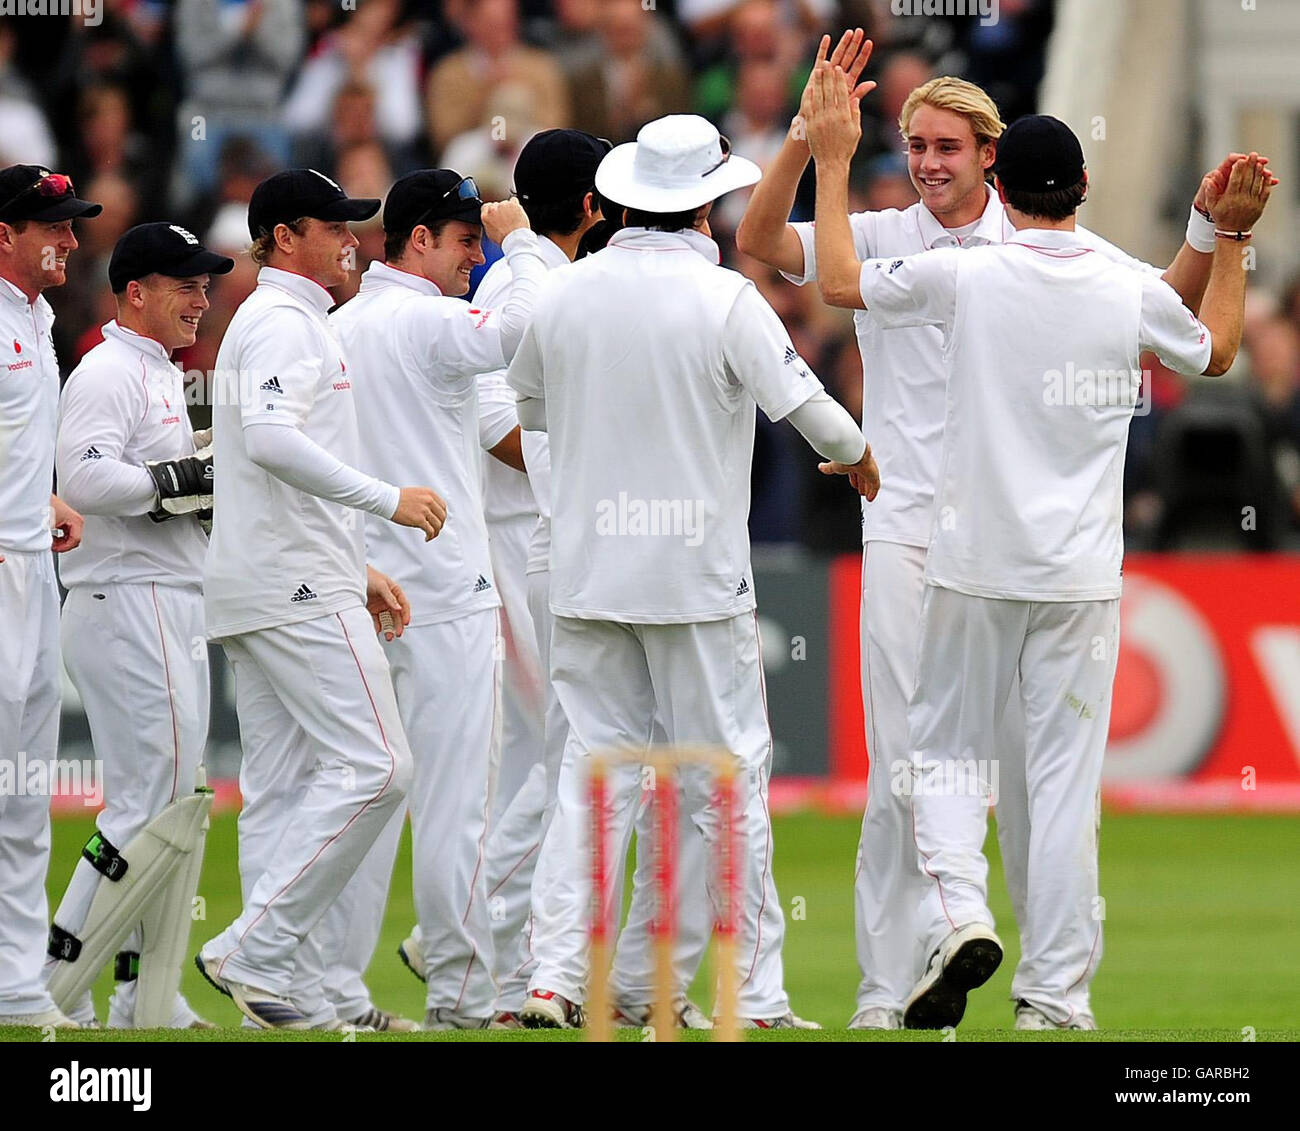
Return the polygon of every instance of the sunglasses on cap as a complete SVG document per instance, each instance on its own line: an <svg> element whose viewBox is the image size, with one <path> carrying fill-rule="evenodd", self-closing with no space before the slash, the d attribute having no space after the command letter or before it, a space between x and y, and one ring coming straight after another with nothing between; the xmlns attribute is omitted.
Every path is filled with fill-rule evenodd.
<svg viewBox="0 0 1300 1131"><path fill-rule="evenodd" d="M436 202L422 213L412 225L412 228L419 225L432 213L437 211L445 201L454 196L461 201L478 203L481 207L483 201L478 187L472 176L466 176L440 196Z"/></svg>
<svg viewBox="0 0 1300 1131"><path fill-rule="evenodd" d="M719 142L722 155L721 160L702 173L701 178L706 177L719 169L728 161L731 154L731 144L728 138L724 135L719 134Z"/></svg>
<svg viewBox="0 0 1300 1131"><path fill-rule="evenodd" d="M0 208L6 209L30 193L37 192L44 197L50 198L61 197L74 191L71 178L64 174L45 174L32 184L25 188L3 203Z"/></svg>

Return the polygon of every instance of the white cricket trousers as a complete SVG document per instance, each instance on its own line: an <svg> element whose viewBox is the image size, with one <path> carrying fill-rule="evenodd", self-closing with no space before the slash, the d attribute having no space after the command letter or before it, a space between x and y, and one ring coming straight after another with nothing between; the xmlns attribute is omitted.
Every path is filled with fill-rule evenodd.
<svg viewBox="0 0 1300 1131"><path fill-rule="evenodd" d="M294 1002L316 1022L333 1014L320 993L324 969L318 942L307 937L341 892L392 815L400 808L411 781L412 763L386 660L367 610L358 606L311 620L237 635L221 640L235 677L243 757L240 780L244 804L239 820L240 867L245 907L233 924L202 947L203 956L219 976L293 997L297 986L312 987L312 1000Z"/></svg>
<svg viewBox="0 0 1300 1131"><path fill-rule="evenodd" d="M61 697L58 640L59 603L52 552L24 553L0 548L0 690L0 1015L29 1015L54 1008L41 980L48 928L45 882L50 852L50 791L30 776L30 767L40 760L51 770L57 757Z"/></svg>
<svg viewBox="0 0 1300 1131"><path fill-rule="evenodd" d="M920 868L914 844L910 804L904 784L911 777L907 714L908 702L916 685L926 549L873 539L864 546L861 615L861 676L869 766L868 797L862 824L855 878L855 935L860 976L856 1008L881 1007L900 1012L929 959L919 909L931 882ZM1016 922L1024 922L1029 826L1022 757L1003 759L997 799L997 831ZM1012 692L994 724L997 751L1023 751L1023 725L1018 696Z"/></svg>
<svg viewBox="0 0 1300 1131"><path fill-rule="evenodd" d="M593 749L649 746L657 718L670 742L717 744L734 752L742 762L743 899L738 948L739 1016L762 1019L788 1013L780 956L785 926L772 876L772 835L766 800L771 747L756 617L752 613L717 621L680 624L632 624L556 617L551 644L552 680L569 728L555 811L533 882L535 970L529 988L553 990L578 1003L586 999L590 895L585 757ZM683 772L684 815L697 825L710 852L716 844L718 826L712 775L702 771ZM625 844L642 797L637 767L626 767L609 780L610 825L615 845ZM707 882L715 910L718 904L711 873Z"/></svg>
<svg viewBox="0 0 1300 1131"><path fill-rule="evenodd" d="M1109 723L1119 635L1119 600L1060 603L986 599L927 585L923 602L917 687L909 707L909 731L918 774L911 798L917 854L929 882L922 910L929 953L949 932L972 922L994 925L986 896L987 862L981 851L987 826L987 794L972 785L990 778L989 767L1021 757L1016 750L999 751L995 739L998 705L1005 703L1017 676L1025 730L1024 761L1030 828L1027 881L1027 911L1021 925L1022 959L1012 982L1012 998L1027 1000L1059 1025L1090 1016L1089 985L1102 953L1102 926L1098 900L1099 789Z"/></svg>
<svg viewBox="0 0 1300 1131"><path fill-rule="evenodd" d="M568 728L549 676L554 615L549 609L550 571L535 571L527 576L529 610L534 624L545 678L546 703L544 752L491 829L488 842L489 896L495 951L498 994L495 1012L517 1012L522 1006L535 965L532 956L532 886L539 852L553 814ZM637 818L638 850L628 927L620 935L610 979L615 1004L642 1005L653 1000L654 955L647 928L654 911L648 806L643 805ZM704 841L691 821L682 821L678 852L679 878L677 901L681 920L674 949L674 964L681 993L685 994L707 949L713 928L712 911L705 883L708 861ZM615 870L613 905L622 908L623 871ZM618 846L620 860L626 855L626 842ZM666 741L659 729L654 741Z"/></svg>
<svg viewBox="0 0 1300 1131"><path fill-rule="evenodd" d="M210 687L202 592L197 588L147 583L74 587L68 594L62 611L61 634L63 661L85 709L96 758L103 767L104 807L95 820L98 831L120 852L168 804L193 792L207 741ZM96 891L104 877L85 859L80 857L53 921L79 937ZM114 1024L126 1024L134 1009L135 981L118 984L109 1015ZM123 947L138 953L142 942L137 929ZM192 1020L188 1010L178 1001L176 1022Z"/></svg>

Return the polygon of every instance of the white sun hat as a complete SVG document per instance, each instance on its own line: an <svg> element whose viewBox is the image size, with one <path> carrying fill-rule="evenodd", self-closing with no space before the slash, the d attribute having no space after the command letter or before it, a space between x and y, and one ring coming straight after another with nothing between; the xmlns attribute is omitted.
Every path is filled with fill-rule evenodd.
<svg viewBox="0 0 1300 1131"><path fill-rule="evenodd" d="M646 124L638 133L637 141L617 146L605 156L597 170L595 184L602 197L623 206L658 213L673 213L699 207L733 190L758 183L762 172L755 163L730 153L730 145L710 122L698 115L669 115Z"/></svg>

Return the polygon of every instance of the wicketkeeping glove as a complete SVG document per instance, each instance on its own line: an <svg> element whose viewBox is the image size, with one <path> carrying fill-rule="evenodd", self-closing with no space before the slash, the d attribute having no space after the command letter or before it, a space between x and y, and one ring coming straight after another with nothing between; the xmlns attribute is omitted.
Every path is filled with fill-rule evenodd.
<svg viewBox="0 0 1300 1131"><path fill-rule="evenodd" d="M209 509L213 506L213 462L212 449L210 444L191 455L171 460L147 461L145 465L153 478L158 492L158 501L155 508L148 516L156 522L166 521L174 517Z"/></svg>

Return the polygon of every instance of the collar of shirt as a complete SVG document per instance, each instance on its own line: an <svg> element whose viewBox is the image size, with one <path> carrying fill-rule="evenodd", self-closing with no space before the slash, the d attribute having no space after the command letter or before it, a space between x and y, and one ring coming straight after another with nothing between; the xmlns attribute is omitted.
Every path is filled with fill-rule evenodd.
<svg viewBox="0 0 1300 1131"><path fill-rule="evenodd" d="M433 281L415 273L375 260L368 267L362 277L360 289L370 291L389 286L400 286L431 296L440 297L444 294Z"/></svg>
<svg viewBox="0 0 1300 1131"><path fill-rule="evenodd" d="M0 277L0 281L3 285L0 289L0 294L9 302L14 305L28 306L32 305L23 291L7 279Z"/></svg>
<svg viewBox="0 0 1300 1131"><path fill-rule="evenodd" d="M975 230L961 244L922 203L916 204L919 229L927 249L963 246L971 246L1002 243L1010 233L1004 229L1005 215L1001 202L990 187L986 185L986 205Z"/></svg>
<svg viewBox="0 0 1300 1131"><path fill-rule="evenodd" d="M548 269L568 265L570 261L566 253L553 240L545 236L539 236L537 243L539 252Z"/></svg>
<svg viewBox="0 0 1300 1131"><path fill-rule="evenodd" d="M1014 232L1004 241L1008 244L1015 244L1050 253L1075 255L1085 253L1091 250L1082 239L1077 232L1058 229L1046 229L1026 228Z"/></svg>
<svg viewBox="0 0 1300 1131"><path fill-rule="evenodd" d="M715 265L720 264L720 253L717 245L712 239L693 229L683 230L676 232L662 232L644 228L623 228L611 237L609 244L635 251L678 251L686 249L693 250Z"/></svg>
<svg viewBox="0 0 1300 1131"><path fill-rule="evenodd" d="M335 303L333 296L316 282L300 274L265 266L260 269L257 279L258 286L270 286L288 293L302 304L323 316Z"/></svg>
<svg viewBox="0 0 1300 1131"><path fill-rule="evenodd" d="M156 360L162 361L170 365L173 364L162 344L156 340L140 334L122 326L115 320L111 320L100 328L104 338L116 340Z"/></svg>

